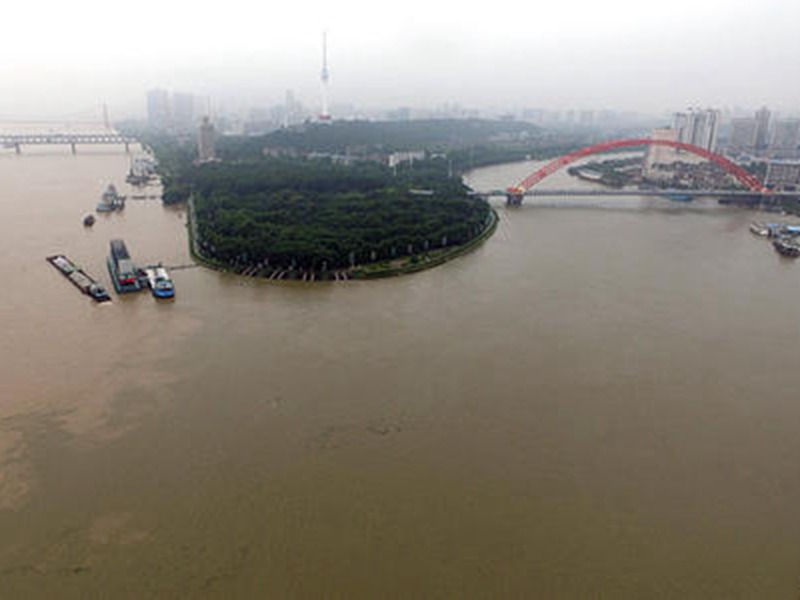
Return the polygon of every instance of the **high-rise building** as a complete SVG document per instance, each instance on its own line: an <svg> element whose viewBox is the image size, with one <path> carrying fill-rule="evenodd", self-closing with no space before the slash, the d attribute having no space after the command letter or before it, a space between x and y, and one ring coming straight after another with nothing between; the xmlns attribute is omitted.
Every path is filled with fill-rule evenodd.
<svg viewBox="0 0 800 600"><path fill-rule="evenodd" d="M678 141L697 146L709 151L715 151L717 143L717 132L720 115L720 111L713 109L691 109L686 113L674 113L673 127L677 132Z"/></svg>
<svg viewBox="0 0 800 600"><path fill-rule="evenodd" d="M767 107L763 107L755 113L756 126L755 139L755 145L756 149L761 150L767 148L769 141L770 112Z"/></svg>
<svg viewBox="0 0 800 600"><path fill-rule="evenodd" d="M657 145L650 145L648 147L645 159L645 174L651 177L655 177L657 173L654 165L660 165L671 164L679 159L675 149L669 146ZM650 137L653 140L674 142L678 140L676 128L659 128L653 130Z"/></svg>
<svg viewBox="0 0 800 600"><path fill-rule="evenodd" d="M728 147L733 150L744 151L751 151L757 147L757 142L758 122L756 118L733 118L732 123L731 133Z"/></svg>
<svg viewBox="0 0 800 600"><path fill-rule="evenodd" d="M150 126L157 129L164 129L168 127L170 122L170 108L169 95L167 91L162 89L155 89L147 92L146 98L147 102L147 119Z"/></svg>
<svg viewBox="0 0 800 600"><path fill-rule="evenodd" d="M172 99L172 122L175 127L182 130L191 130L195 125L195 99L193 95L185 93L174 93Z"/></svg>
<svg viewBox="0 0 800 600"><path fill-rule="evenodd" d="M786 119L784 120L777 120L774 125L774 128L770 144L770 150L780 154L793 156L797 151L798 143L800 140L800 120L794 119Z"/></svg>
<svg viewBox="0 0 800 600"><path fill-rule="evenodd" d="M283 126L288 127L303 122L306 115L305 107L297 100L294 94L291 90L287 90L285 96L284 113Z"/></svg>
<svg viewBox="0 0 800 600"><path fill-rule="evenodd" d="M211 123L209 116L204 116L198 131L198 162L212 162L215 158L215 141L216 133L214 127Z"/></svg>

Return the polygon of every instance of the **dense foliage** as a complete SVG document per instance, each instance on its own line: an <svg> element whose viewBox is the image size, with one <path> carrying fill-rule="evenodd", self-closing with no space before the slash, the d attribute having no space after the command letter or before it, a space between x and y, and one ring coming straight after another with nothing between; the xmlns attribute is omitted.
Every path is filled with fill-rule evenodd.
<svg viewBox="0 0 800 600"><path fill-rule="evenodd" d="M361 154L424 150L431 152L439 152L495 142L500 143L532 139L540 133L539 128L528 123L475 119L434 119L406 121L339 121L327 124L311 123L301 126L278 130L264 136L223 140L218 149L224 159L239 159L259 155L264 148L298 153L321 152L340 154L352 153Z"/></svg>
<svg viewBox="0 0 800 600"><path fill-rule="evenodd" d="M407 165L395 172L382 164L363 162L347 165L336 164L329 160L313 160L277 158L253 163L203 165L194 169L191 175L199 246L204 256L229 264L267 265L272 268L294 268L316 271L338 269L467 242L484 229L491 210L484 200L467 196L466 189L458 179L448 178L446 160L433 160Z"/></svg>

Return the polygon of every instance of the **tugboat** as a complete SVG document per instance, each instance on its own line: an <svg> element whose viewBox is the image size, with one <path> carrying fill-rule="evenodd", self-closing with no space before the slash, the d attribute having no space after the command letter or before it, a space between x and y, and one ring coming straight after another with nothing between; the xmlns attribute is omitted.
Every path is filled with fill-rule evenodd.
<svg viewBox="0 0 800 600"><path fill-rule="evenodd" d="M168 274L167 270L163 266L146 267L144 271L147 277L148 284L154 297L163 299L174 298L175 292L173 283Z"/></svg>
<svg viewBox="0 0 800 600"><path fill-rule="evenodd" d="M786 237L780 237L773 241L773 246L777 252L784 256L792 258L796 258L800 256L800 245Z"/></svg>
<svg viewBox="0 0 800 600"><path fill-rule="evenodd" d="M86 293L93 298L96 302L103 302L110 301L111 297L105 289L101 284L95 282L95 283L90 284L86 290Z"/></svg>
<svg viewBox="0 0 800 600"><path fill-rule="evenodd" d="M110 212L124 209L126 197L119 194L116 188L113 184L109 184L96 207L96 212Z"/></svg>
<svg viewBox="0 0 800 600"><path fill-rule="evenodd" d="M110 241L110 253L107 259L108 270L111 276L112 282L117 292L121 294L140 291L142 287L140 282L138 269L132 260L123 241L119 239L115 239Z"/></svg>

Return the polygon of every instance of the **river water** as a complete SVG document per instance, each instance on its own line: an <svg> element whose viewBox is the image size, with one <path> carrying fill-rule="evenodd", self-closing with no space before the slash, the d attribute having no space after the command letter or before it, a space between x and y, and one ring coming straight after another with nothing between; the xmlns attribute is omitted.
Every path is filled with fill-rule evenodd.
<svg viewBox="0 0 800 600"><path fill-rule="evenodd" d="M800 265L780 257L746 230L751 214L705 202L686 204L635 198L533 200L514 210L497 205L501 220L497 233L476 252L428 272L383 281L277 285L197 268L173 271L177 300L159 303L146 293L95 306L43 260L63 251L109 286L104 260L110 238L123 237L138 263L188 264L184 210L132 199L122 214L101 215L91 230L80 225L109 181L123 185L129 159L119 149L97 147L73 155L60 148L0 152L0 468L0 598L271 598L644 597L794 598L800 583L800 415L797 324L800 319ZM522 163L478 170L467 179L477 189L506 187L535 166ZM547 185L580 185L559 173Z"/></svg>

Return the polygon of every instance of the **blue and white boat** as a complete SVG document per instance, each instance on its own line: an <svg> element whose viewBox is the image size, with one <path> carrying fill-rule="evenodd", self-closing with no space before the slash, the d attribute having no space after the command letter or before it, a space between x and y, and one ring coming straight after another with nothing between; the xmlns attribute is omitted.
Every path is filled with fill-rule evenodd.
<svg viewBox="0 0 800 600"><path fill-rule="evenodd" d="M144 271L147 277L148 284L154 297L165 299L173 298L175 294L174 285L166 269L162 266L146 267Z"/></svg>

